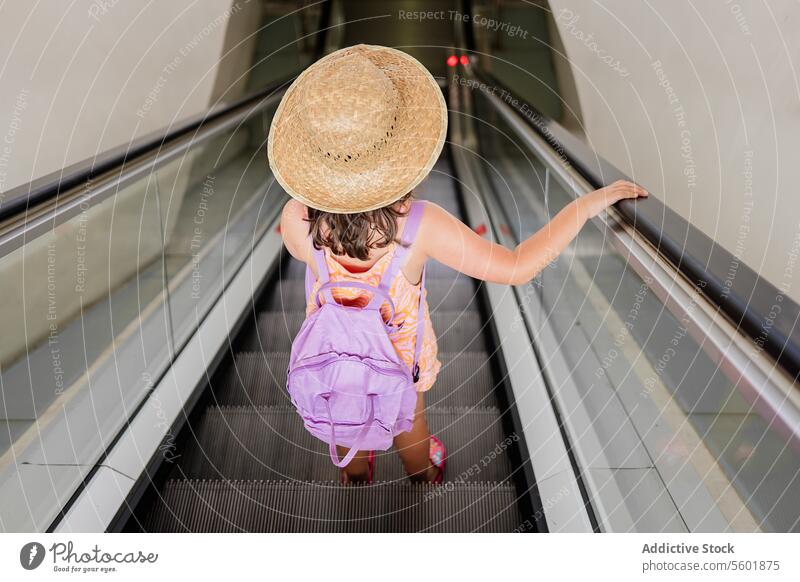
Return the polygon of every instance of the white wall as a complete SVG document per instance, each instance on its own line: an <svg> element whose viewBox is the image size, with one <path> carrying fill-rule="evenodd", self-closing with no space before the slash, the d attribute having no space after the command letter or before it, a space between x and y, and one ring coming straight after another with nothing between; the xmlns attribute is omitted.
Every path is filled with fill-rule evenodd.
<svg viewBox="0 0 800 582"><path fill-rule="evenodd" d="M247 39L260 25L260 4L255 0L208 0L148 3L124 2L80 0L72 3L44 0L38 4L22 2L6 3L0 7L0 204L3 191L82 160L193 115L203 113L213 104L242 96L256 38ZM152 191L146 203L145 192L156 179L170 187L160 190L161 209L171 209L164 229L168 240L186 191L202 180L218 152L203 153L199 147L161 169L157 175L126 187L110 199L0 259L0 317L6 332L0 336L0 370L22 357L57 327L62 330L80 311L125 282L162 253L159 219ZM84 285L76 286L79 253L84 259L87 275ZM234 142L225 147L225 155L232 155L241 147ZM201 167L192 171L198 158Z"/></svg>
<svg viewBox="0 0 800 582"><path fill-rule="evenodd" d="M671 207L794 299L800 301L800 42L800 4L789 0L709 0L701 2L684 0L551 0L550 4L574 71L588 141L608 160L649 189Z"/></svg>
<svg viewBox="0 0 800 582"><path fill-rule="evenodd" d="M242 32L257 27L259 6L257 0L210 0L155 2L125 2L118 0L44 0L40 2L4 2L0 8L0 188L2 192L193 115L204 112L220 92L214 90L226 32L231 19ZM232 82L240 75L227 70L236 66L233 58L226 61L226 74ZM250 65L243 59L243 72Z"/></svg>

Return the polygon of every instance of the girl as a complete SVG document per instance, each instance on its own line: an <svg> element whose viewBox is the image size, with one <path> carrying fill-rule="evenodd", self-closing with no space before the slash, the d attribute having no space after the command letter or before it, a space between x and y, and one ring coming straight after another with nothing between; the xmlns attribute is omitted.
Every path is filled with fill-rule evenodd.
<svg viewBox="0 0 800 582"><path fill-rule="evenodd" d="M546 226L512 250L486 240L441 207L429 201L417 209L415 237L406 248L400 245L412 203L412 189L426 177L441 152L446 133L447 109L436 81L419 62L402 52L384 47L360 45L331 53L304 71L287 91L273 119L268 142L269 165L280 184L293 198L283 208L280 233L291 256L306 263L317 277L315 253L323 252L331 280L355 280L376 285L395 252L405 252L401 270L390 284L390 294L396 306L395 324L403 323L403 333L393 336L395 350L410 365L413 360L422 269L428 259L434 259L474 279L512 285L525 284L564 250L587 221L621 199L647 196L645 189L622 180L570 202ZM442 442L429 434L424 412L424 393L434 384L440 365L428 307L423 294L423 342L419 362L418 399L412 430L395 436L394 444L412 481L442 482L446 452ZM371 481L374 454L360 451L342 471L343 482ZM333 298L340 303L363 305L370 295L358 289L334 289ZM317 307L312 300L307 307L307 314Z"/></svg>

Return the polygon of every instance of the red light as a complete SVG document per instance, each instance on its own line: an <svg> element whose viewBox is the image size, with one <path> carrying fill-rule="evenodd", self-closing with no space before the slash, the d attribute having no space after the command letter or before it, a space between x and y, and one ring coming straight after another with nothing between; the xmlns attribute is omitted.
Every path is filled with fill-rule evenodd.
<svg viewBox="0 0 800 582"><path fill-rule="evenodd" d="M448 66L453 67L457 65L458 61L458 59L456 55L452 55L448 57L446 61Z"/></svg>
<svg viewBox="0 0 800 582"><path fill-rule="evenodd" d="M468 56L462 54L459 60L459 61L462 66L466 66L469 64L469 60Z"/></svg>
<svg viewBox="0 0 800 582"><path fill-rule="evenodd" d="M474 228L474 230L478 235L482 236L487 232L487 228L485 224L481 223Z"/></svg>

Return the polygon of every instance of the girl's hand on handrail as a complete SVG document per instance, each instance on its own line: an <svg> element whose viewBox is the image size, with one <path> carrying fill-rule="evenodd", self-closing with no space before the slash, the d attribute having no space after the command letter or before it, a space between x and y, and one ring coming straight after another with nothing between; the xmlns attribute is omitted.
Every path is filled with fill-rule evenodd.
<svg viewBox="0 0 800 582"><path fill-rule="evenodd" d="M631 182L624 180L618 180L610 185L588 193L578 198L577 202L586 220L596 216L610 206L623 199L633 199L641 197L647 197L649 194L645 189Z"/></svg>

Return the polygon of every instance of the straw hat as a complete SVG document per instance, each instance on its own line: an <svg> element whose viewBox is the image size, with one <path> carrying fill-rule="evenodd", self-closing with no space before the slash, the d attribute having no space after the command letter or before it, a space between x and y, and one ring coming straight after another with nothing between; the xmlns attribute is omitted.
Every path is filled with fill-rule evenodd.
<svg viewBox="0 0 800 582"><path fill-rule="evenodd" d="M334 213L354 213L376 209L393 203L411 190L427 176L441 152L447 130L447 109L441 90L433 77L421 63L407 54L392 48L361 44L336 51L324 57L302 72L285 93L272 120L267 147L270 167L276 179L289 194L310 207Z"/></svg>

